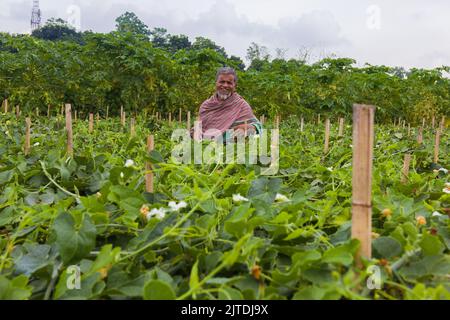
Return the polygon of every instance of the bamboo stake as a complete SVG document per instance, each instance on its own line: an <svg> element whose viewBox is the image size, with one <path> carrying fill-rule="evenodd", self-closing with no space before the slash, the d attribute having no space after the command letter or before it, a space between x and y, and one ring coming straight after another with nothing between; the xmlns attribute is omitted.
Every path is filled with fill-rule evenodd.
<svg viewBox="0 0 450 320"><path fill-rule="evenodd" d="M403 167L402 171L401 182L402 184L406 184L408 180L411 157L411 154L405 154L404 159Z"/></svg>
<svg viewBox="0 0 450 320"><path fill-rule="evenodd" d="M437 129L435 134L435 138L434 155L434 163L438 163L439 155L440 136L440 131L441 130Z"/></svg>
<svg viewBox="0 0 450 320"><path fill-rule="evenodd" d="M440 131L443 132L445 128L445 116L442 116L441 122L440 125Z"/></svg>
<svg viewBox="0 0 450 320"><path fill-rule="evenodd" d="M344 130L344 118L340 118L339 121L339 127L338 136L341 137L343 136Z"/></svg>
<svg viewBox="0 0 450 320"><path fill-rule="evenodd" d="M74 112L74 121L76 122L78 119L78 114L76 109Z"/></svg>
<svg viewBox="0 0 450 320"><path fill-rule="evenodd" d="M132 118L130 122L130 133L131 137L134 137L135 135L135 118Z"/></svg>
<svg viewBox="0 0 450 320"><path fill-rule="evenodd" d="M419 127L418 131L417 142L418 144L422 144L423 142L423 127Z"/></svg>
<svg viewBox="0 0 450 320"><path fill-rule="evenodd" d="M4 102L4 112L5 114L8 113L8 99L5 99Z"/></svg>
<svg viewBox="0 0 450 320"><path fill-rule="evenodd" d="M371 195L372 173L373 142L374 138L374 118L375 106L361 105L355 104L353 107L353 161L352 184L352 238L358 239L361 244L356 260L358 265L362 267L361 257L367 258L371 258L371 220L372 210Z"/></svg>
<svg viewBox="0 0 450 320"><path fill-rule="evenodd" d="M183 109L179 108L179 124L183 123L182 122L182 110Z"/></svg>
<svg viewBox="0 0 450 320"><path fill-rule="evenodd" d="M169 125L171 125L172 121L172 114L173 113L169 112L169 117L168 122L169 120Z"/></svg>
<svg viewBox="0 0 450 320"><path fill-rule="evenodd" d="M435 117L433 114L432 121L432 127L434 130L435 124Z"/></svg>
<svg viewBox="0 0 450 320"><path fill-rule="evenodd" d="M153 176L152 167L150 162L146 162L146 173L145 177L146 185L146 192L150 193L154 193L153 180ZM147 152L150 153L154 148L154 136L150 134L147 138Z"/></svg>
<svg viewBox="0 0 450 320"><path fill-rule="evenodd" d="M188 111L187 116L187 130L190 131L191 127L191 115L190 111Z"/></svg>
<svg viewBox="0 0 450 320"><path fill-rule="evenodd" d="M93 113L89 113L89 133L92 133L94 128L94 118Z"/></svg>
<svg viewBox="0 0 450 320"><path fill-rule="evenodd" d="M71 110L71 106L70 104L66 104L65 107L66 122L67 140L67 153L72 156L73 154L73 140L72 121Z"/></svg>
<svg viewBox="0 0 450 320"><path fill-rule="evenodd" d="M126 121L126 112L123 112L122 115L121 123L122 127L125 127Z"/></svg>
<svg viewBox="0 0 450 320"><path fill-rule="evenodd" d="M422 121L422 128L425 127L425 118L423 118Z"/></svg>
<svg viewBox="0 0 450 320"><path fill-rule="evenodd" d="M324 154L327 154L329 150L329 146L330 128L330 121L328 117L325 122L325 137L324 150Z"/></svg>
<svg viewBox="0 0 450 320"><path fill-rule="evenodd" d="M26 119L26 132L24 149L24 153L26 156L30 153L31 143L31 139L30 135L31 129L31 120L28 116Z"/></svg>
<svg viewBox="0 0 450 320"><path fill-rule="evenodd" d="M301 118L300 131L303 132L304 130L304 118L303 117Z"/></svg>

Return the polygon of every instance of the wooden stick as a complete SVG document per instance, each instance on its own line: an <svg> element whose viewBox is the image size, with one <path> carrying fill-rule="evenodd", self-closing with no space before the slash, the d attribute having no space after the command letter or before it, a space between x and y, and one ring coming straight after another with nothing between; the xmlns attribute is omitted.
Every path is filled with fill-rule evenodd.
<svg viewBox="0 0 450 320"><path fill-rule="evenodd" d="M440 130L438 129L436 129L435 138L434 155L434 163L438 163L439 155L440 136Z"/></svg>
<svg viewBox="0 0 450 320"><path fill-rule="evenodd" d="M433 114L432 121L432 127L434 130L435 124L435 117Z"/></svg>
<svg viewBox="0 0 450 320"><path fill-rule="evenodd" d="M329 150L329 146L330 128L330 122L329 118L327 118L325 124L325 137L324 150L324 154L327 154Z"/></svg>
<svg viewBox="0 0 450 320"><path fill-rule="evenodd" d="M74 112L74 121L75 123L78 119L78 113L76 109Z"/></svg>
<svg viewBox="0 0 450 320"><path fill-rule="evenodd" d="M31 143L31 139L30 135L31 129L31 120L28 116L26 119L26 132L24 149L24 153L26 156L30 153Z"/></svg>
<svg viewBox="0 0 450 320"><path fill-rule="evenodd" d="M419 127L418 131L417 142L418 144L422 144L423 142L423 127Z"/></svg>
<svg viewBox="0 0 450 320"><path fill-rule="evenodd" d="M120 110L120 119L122 125L123 122L123 105L121 105Z"/></svg>
<svg viewBox="0 0 450 320"><path fill-rule="evenodd" d="M408 180L409 170L411 158L411 154L405 154L404 158L404 162L402 171L401 182L402 184L406 184Z"/></svg>
<svg viewBox="0 0 450 320"><path fill-rule="evenodd" d="M304 130L304 118L303 117L301 118L300 131L303 132Z"/></svg>
<svg viewBox="0 0 450 320"><path fill-rule="evenodd" d="M136 132L135 131L135 118L132 118L130 122L130 133L131 137L134 137Z"/></svg>
<svg viewBox="0 0 450 320"><path fill-rule="evenodd" d="M339 121L339 127L338 136L341 137L343 136L344 130L344 118L340 118Z"/></svg>
<svg viewBox="0 0 450 320"><path fill-rule="evenodd" d="M89 133L92 133L94 128L94 118L93 113L89 113Z"/></svg>
<svg viewBox="0 0 450 320"><path fill-rule="evenodd" d="M72 121L71 110L71 106L70 104L66 104L65 107L66 122L67 140L67 153L72 156L73 154L73 140Z"/></svg>
<svg viewBox="0 0 450 320"><path fill-rule="evenodd" d="M183 109L179 108L179 124L181 124L182 120L182 110Z"/></svg>
<svg viewBox="0 0 450 320"><path fill-rule="evenodd" d="M440 131L443 132L444 132L445 126L445 116L442 116L441 122L440 125Z"/></svg>
<svg viewBox="0 0 450 320"><path fill-rule="evenodd" d="M187 116L187 130L189 131L191 128L191 115L190 111L188 111Z"/></svg>
<svg viewBox="0 0 450 320"><path fill-rule="evenodd" d="M126 121L126 112L123 112L122 114L122 118L121 123L122 127L125 127Z"/></svg>
<svg viewBox="0 0 450 320"><path fill-rule="evenodd" d="M146 162L146 173L145 177L146 185L146 192L151 193L155 192L154 191L153 184L153 172L151 171L152 167L150 162ZM147 138L147 152L150 153L154 148L154 136L150 134Z"/></svg>
<svg viewBox="0 0 450 320"><path fill-rule="evenodd" d="M169 112L169 117L168 122L169 120L169 126L172 122L172 114L173 113Z"/></svg>
<svg viewBox="0 0 450 320"><path fill-rule="evenodd" d="M352 184L352 238L360 240L361 246L356 258L357 264L361 267L361 257L371 258L371 225L372 221L371 217L372 213L371 193L372 177L372 163L373 151L374 129L374 118L375 106L361 105L355 104L353 107L353 161Z"/></svg>
<svg viewBox="0 0 450 320"><path fill-rule="evenodd" d="M5 114L8 113L8 99L5 99L4 102L4 112Z"/></svg>
<svg viewBox="0 0 450 320"><path fill-rule="evenodd" d="M423 118L422 121L422 128L425 127L425 118Z"/></svg>

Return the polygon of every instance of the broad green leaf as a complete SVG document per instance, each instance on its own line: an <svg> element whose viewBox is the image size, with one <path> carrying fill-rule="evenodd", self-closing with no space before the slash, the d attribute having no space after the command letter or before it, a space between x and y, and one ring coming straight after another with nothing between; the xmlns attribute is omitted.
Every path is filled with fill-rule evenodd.
<svg viewBox="0 0 450 320"><path fill-rule="evenodd" d="M373 240L372 244L374 251L374 255L380 258L384 258L388 259L397 256L401 255L403 251L401 244L395 239L391 237L385 237L383 236Z"/></svg>
<svg viewBox="0 0 450 320"><path fill-rule="evenodd" d="M145 284L143 296L145 300L174 300L176 297L175 293L170 285L160 280L151 280Z"/></svg>

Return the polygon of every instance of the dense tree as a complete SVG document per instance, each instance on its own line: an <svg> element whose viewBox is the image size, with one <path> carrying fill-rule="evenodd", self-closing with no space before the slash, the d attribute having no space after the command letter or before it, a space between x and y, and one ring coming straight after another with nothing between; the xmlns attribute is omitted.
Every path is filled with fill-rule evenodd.
<svg viewBox="0 0 450 320"><path fill-rule="evenodd" d="M134 35L138 35L143 36L148 38L151 33L148 28L148 26L143 23L134 13L130 12L126 12L120 16L116 20L116 28L118 32L129 32Z"/></svg>
<svg viewBox="0 0 450 320"><path fill-rule="evenodd" d="M58 40L74 41L80 43L81 43L82 39L82 33L78 32L64 20L59 18L50 18L45 24L45 25L37 29L33 30L32 35L33 37L45 40L57 41Z"/></svg>

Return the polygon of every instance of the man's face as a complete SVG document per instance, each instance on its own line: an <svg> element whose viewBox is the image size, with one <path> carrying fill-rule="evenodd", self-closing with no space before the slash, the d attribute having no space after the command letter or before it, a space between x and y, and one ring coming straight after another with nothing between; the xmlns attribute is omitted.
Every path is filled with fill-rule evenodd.
<svg viewBox="0 0 450 320"><path fill-rule="evenodd" d="M216 93L217 95L220 100L225 100L228 98L235 92L236 86L234 75L230 74L220 74L216 82Z"/></svg>

